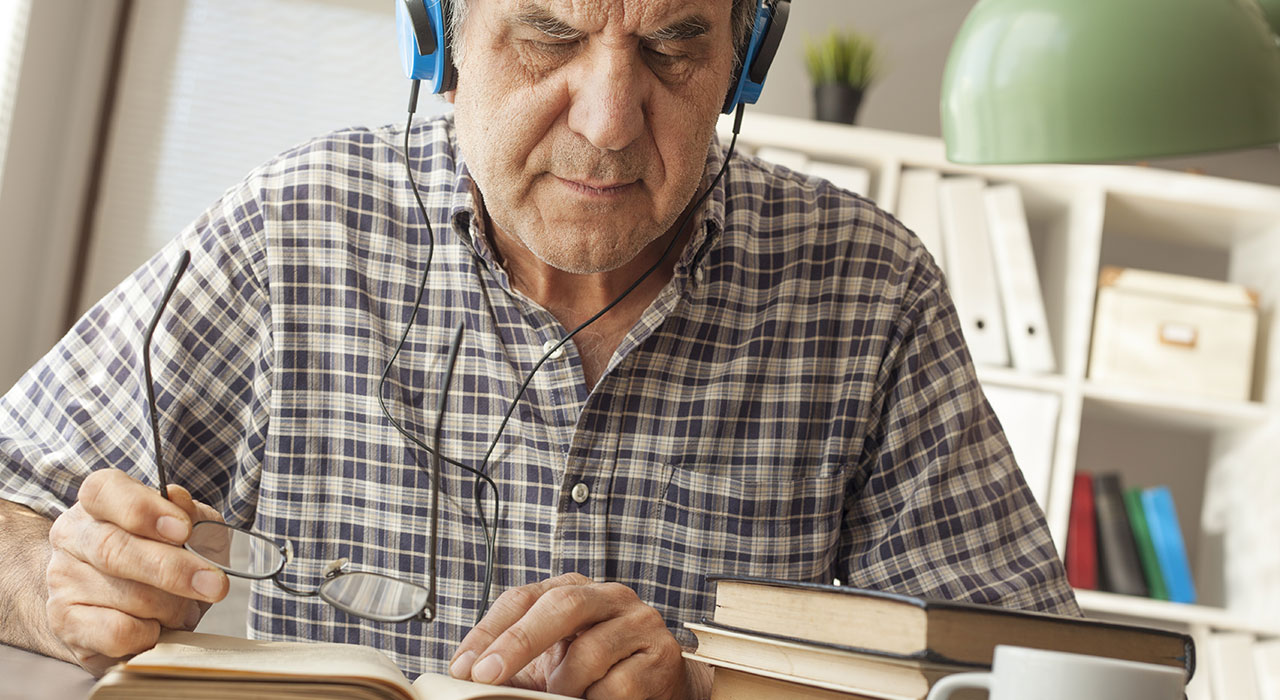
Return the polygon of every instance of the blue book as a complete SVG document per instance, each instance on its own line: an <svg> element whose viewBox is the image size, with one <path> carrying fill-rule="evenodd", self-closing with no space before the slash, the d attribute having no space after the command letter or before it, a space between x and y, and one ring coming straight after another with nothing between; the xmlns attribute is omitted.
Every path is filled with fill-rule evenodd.
<svg viewBox="0 0 1280 700"><path fill-rule="evenodd" d="M1160 570L1167 586L1170 601L1194 604L1196 596L1184 542L1171 493L1167 486L1160 486L1143 490L1141 497L1150 535Z"/></svg>

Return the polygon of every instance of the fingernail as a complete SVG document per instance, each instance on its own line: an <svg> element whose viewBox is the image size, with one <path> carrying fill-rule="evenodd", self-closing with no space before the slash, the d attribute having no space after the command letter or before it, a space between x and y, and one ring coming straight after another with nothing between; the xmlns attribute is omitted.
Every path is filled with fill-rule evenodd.
<svg viewBox="0 0 1280 700"><path fill-rule="evenodd" d="M471 679L476 682L487 684L493 683L501 674L503 670L503 662L500 656L496 654L490 654L479 661L471 670Z"/></svg>
<svg viewBox="0 0 1280 700"><path fill-rule="evenodd" d="M452 677L459 679L466 680L476 657L476 652L468 650L456 658L451 665L449 670Z"/></svg>
<svg viewBox="0 0 1280 700"><path fill-rule="evenodd" d="M188 630L193 630L198 624L201 618L201 611L198 605L194 604L189 607L189 611L184 621L184 628Z"/></svg>
<svg viewBox="0 0 1280 700"><path fill-rule="evenodd" d="M160 534L174 544L179 544L185 541L188 535L188 528L183 522L171 516L162 516L157 520L156 529Z"/></svg>
<svg viewBox="0 0 1280 700"><path fill-rule="evenodd" d="M221 576L218 572L206 569L198 571L193 577L192 582L193 589L205 598L214 598L220 594L222 589Z"/></svg>

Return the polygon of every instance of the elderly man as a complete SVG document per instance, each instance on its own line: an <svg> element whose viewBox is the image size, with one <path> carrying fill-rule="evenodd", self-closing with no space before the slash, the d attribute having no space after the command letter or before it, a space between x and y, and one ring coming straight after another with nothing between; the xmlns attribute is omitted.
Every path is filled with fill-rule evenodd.
<svg viewBox="0 0 1280 700"><path fill-rule="evenodd" d="M427 671L593 697L692 698L707 692L702 671L682 662L683 624L711 612L707 574L734 573L847 584L1041 610L1077 612L1047 531L976 381L941 275L917 239L872 204L824 182L725 151L713 131L756 8L754 0L472 0L456 14L454 115L413 126L339 132L292 150L257 170L91 311L0 403L1 593L4 640L101 671L115 659L148 648L163 628L188 629L228 590L225 573L183 547L196 520L222 519L293 547L274 579L255 582L249 624L256 637L332 640L377 645L411 675ZM432 431L452 330L465 327L442 424L435 618L383 623L290 591L313 591L331 561L426 585L432 528L427 445L397 435L378 406L424 441ZM152 456L142 338L181 248L192 252L191 266L161 318L152 344L160 460ZM155 490L161 463L171 483L168 501ZM403 159L423 190L420 209ZM487 577L501 594L489 607ZM560 340L607 309L566 344Z"/></svg>

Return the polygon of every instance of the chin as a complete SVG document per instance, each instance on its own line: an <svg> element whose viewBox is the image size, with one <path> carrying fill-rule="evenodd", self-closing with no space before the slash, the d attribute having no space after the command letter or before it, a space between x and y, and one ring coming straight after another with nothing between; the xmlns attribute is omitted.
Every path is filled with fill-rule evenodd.
<svg viewBox="0 0 1280 700"><path fill-rule="evenodd" d="M606 273L619 269L635 258L653 240L647 237L629 245L624 242L608 239L609 233L597 232L587 236L574 245L529 245L530 250L547 265L567 273L583 275ZM609 241L611 245L600 246L600 241Z"/></svg>

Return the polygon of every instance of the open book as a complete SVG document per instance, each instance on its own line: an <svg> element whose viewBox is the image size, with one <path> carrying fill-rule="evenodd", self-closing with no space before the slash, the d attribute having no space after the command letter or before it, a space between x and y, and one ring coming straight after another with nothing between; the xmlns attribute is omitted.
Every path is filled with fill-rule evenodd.
<svg viewBox="0 0 1280 700"><path fill-rule="evenodd" d="M410 684L395 664L374 648L336 643L270 642L198 633L171 631L163 633L157 646L110 670L92 689L91 700L116 700L179 699L183 700L341 698L368 700L563 700L564 696L532 691L484 685L426 673Z"/></svg>

